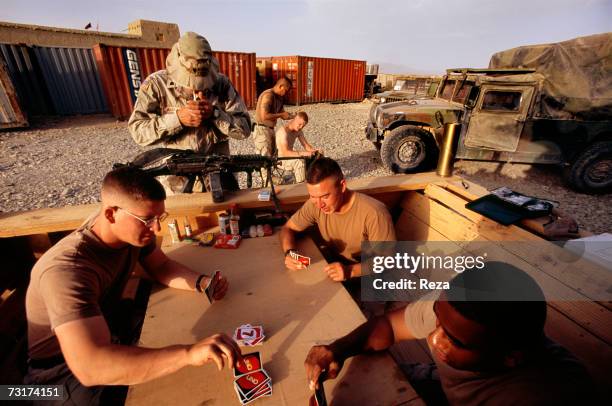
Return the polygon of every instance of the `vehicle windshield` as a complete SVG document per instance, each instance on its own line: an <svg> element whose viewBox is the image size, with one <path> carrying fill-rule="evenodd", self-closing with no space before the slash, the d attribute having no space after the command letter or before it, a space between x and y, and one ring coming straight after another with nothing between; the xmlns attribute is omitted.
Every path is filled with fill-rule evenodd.
<svg viewBox="0 0 612 406"><path fill-rule="evenodd" d="M463 104L465 103L473 87L474 83L470 81L460 80L456 80L452 79L445 81L442 88L439 93L439 97L446 100L450 101L452 97L452 101ZM451 96L455 93L454 97Z"/></svg>

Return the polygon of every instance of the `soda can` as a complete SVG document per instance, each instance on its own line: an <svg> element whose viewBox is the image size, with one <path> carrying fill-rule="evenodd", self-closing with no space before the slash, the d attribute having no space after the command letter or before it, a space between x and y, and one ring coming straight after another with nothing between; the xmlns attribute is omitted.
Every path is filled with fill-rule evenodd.
<svg viewBox="0 0 612 406"><path fill-rule="evenodd" d="M173 243L177 243L181 241L180 236L180 234L177 220L175 219L170 222L168 222L168 227L171 237Z"/></svg>
<svg viewBox="0 0 612 406"><path fill-rule="evenodd" d="M220 234L228 234L229 224L229 217L226 213L223 213L219 214L218 219L219 224Z"/></svg>
<svg viewBox="0 0 612 406"><path fill-rule="evenodd" d="M240 216L236 215L232 215L229 220L230 230L232 235L239 235L240 233L239 224Z"/></svg>

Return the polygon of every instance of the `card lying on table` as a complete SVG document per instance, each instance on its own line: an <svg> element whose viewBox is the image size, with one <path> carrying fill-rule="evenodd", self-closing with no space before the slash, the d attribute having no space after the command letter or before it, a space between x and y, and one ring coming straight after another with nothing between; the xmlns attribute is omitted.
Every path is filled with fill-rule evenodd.
<svg viewBox="0 0 612 406"><path fill-rule="evenodd" d="M237 328L234 334L234 339L239 345L244 346L249 346L262 345L263 341L265 337L262 326L252 326L248 323Z"/></svg>
<svg viewBox="0 0 612 406"><path fill-rule="evenodd" d="M241 403L244 405L253 401L261 397L271 396L272 392L271 380L266 371L262 368L262 364L259 352L249 354L245 354L242 360L237 363L234 367L234 387Z"/></svg>

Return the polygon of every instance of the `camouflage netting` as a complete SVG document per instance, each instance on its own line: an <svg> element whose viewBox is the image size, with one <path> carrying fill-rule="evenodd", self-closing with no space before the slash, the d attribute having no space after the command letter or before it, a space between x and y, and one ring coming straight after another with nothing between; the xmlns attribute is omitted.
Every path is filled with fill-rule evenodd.
<svg viewBox="0 0 612 406"><path fill-rule="evenodd" d="M582 37L558 43L518 47L496 53L491 57L489 68L531 68L544 75L545 79L542 86L542 98L535 113L538 117L559 119L612 120L612 33L606 33Z"/></svg>

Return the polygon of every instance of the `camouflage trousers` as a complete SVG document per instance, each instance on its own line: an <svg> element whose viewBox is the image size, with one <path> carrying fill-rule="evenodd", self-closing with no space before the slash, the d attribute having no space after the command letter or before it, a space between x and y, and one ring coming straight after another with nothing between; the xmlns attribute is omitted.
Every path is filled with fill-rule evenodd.
<svg viewBox="0 0 612 406"><path fill-rule="evenodd" d="M256 125L253 137L256 152L261 155L266 156L273 156L276 151L276 142L274 129L264 126L260 125Z"/></svg>
<svg viewBox="0 0 612 406"><path fill-rule="evenodd" d="M305 159L293 159L291 160L285 160L279 161L279 165L283 171L292 171L294 175L296 183L301 183L305 181Z"/></svg>

